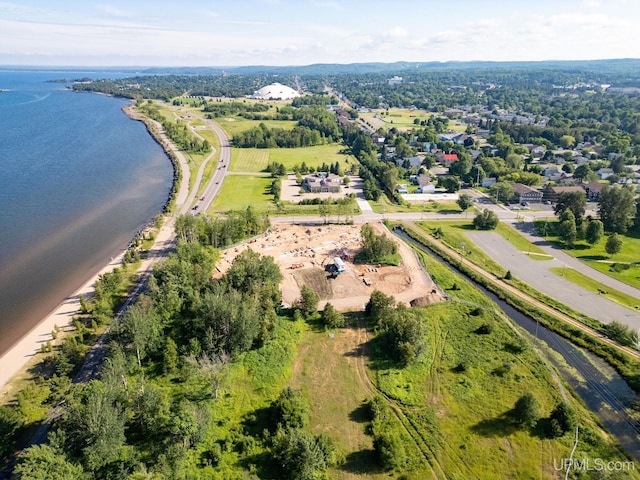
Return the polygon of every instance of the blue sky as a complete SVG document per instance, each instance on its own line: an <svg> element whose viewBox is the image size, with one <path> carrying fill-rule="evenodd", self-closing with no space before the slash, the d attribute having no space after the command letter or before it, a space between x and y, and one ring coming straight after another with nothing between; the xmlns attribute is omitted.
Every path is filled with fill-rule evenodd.
<svg viewBox="0 0 640 480"><path fill-rule="evenodd" d="M323 63L422 61L593 59L640 57L640 0L369 0L191 0L187 1L137 0L26 0L0 1L0 65L148 66L300 65Z"/></svg>

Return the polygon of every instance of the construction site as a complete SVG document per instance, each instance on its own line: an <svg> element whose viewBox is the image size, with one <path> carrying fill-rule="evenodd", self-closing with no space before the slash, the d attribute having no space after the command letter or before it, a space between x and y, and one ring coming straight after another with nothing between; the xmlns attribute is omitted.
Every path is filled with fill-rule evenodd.
<svg viewBox="0 0 640 480"><path fill-rule="evenodd" d="M281 284L282 302L285 307L291 306L300 296L301 286L306 285L314 290L320 297L320 309L329 301L337 309L343 311L363 310L374 288L407 305L425 305L443 301L444 295L420 264L414 252L405 244L396 238L381 224L370 224L377 235L384 234L395 241L403 262L398 266L371 265L353 262L361 248L360 225L276 225L259 237L224 250L216 266L220 277L230 267L237 255L249 248L259 254L273 257L283 276Z"/></svg>

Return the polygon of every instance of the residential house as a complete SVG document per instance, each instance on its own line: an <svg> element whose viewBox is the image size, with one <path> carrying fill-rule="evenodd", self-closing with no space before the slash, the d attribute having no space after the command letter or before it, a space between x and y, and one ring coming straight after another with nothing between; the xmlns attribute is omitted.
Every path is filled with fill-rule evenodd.
<svg viewBox="0 0 640 480"><path fill-rule="evenodd" d="M444 166L448 168L454 163L458 161L458 157L457 153L441 153L436 156L436 160Z"/></svg>
<svg viewBox="0 0 640 480"><path fill-rule="evenodd" d="M438 139L443 142L453 142L455 137L456 137L460 134L455 132L452 132L448 133L444 133L438 134Z"/></svg>
<svg viewBox="0 0 640 480"><path fill-rule="evenodd" d="M542 192L529 186L520 183L516 183L512 185L514 192L514 196L518 202L522 202L539 203L542 201Z"/></svg>
<svg viewBox="0 0 640 480"><path fill-rule="evenodd" d="M546 152L546 151L545 147L538 145L534 145L529 149L530 153L533 158L539 158L543 157Z"/></svg>
<svg viewBox="0 0 640 480"><path fill-rule="evenodd" d="M448 168L438 166L434 166L429 170L430 174L434 176L435 177L444 176L448 175Z"/></svg>
<svg viewBox="0 0 640 480"><path fill-rule="evenodd" d="M488 177L484 179L483 180L481 184L482 187L488 188L496 184L497 182L497 178L495 177Z"/></svg>
<svg viewBox="0 0 640 480"><path fill-rule="evenodd" d="M552 202L556 202L558 200L558 196L562 193L579 192L584 192L583 188L579 186L553 186L549 188L545 188L543 195L544 199Z"/></svg>
<svg viewBox="0 0 640 480"><path fill-rule="evenodd" d="M396 185L395 191L400 194L404 194L408 193L408 189L406 184L400 184Z"/></svg>
<svg viewBox="0 0 640 480"><path fill-rule="evenodd" d="M402 167L407 168L406 166L408 163L410 169L418 170L422 164L422 158L415 156L417 157L399 158L395 158L395 162L398 167Z"/></svg>
<svg viewBox="0 0 640 480"><path fill-rule="evenodd" d="M378 133L374 133L372 136L372 139L374 143L379 145L384 144L385 140L385 136L379 135Z"/></svg>
<svg viewBox="0 0 640 480"><path fill-rule="evenodd" d="M435 189L436 189L435 185L430 183L430 184L419 187L416 191L416 193L420 193L424 194L431 193L435 193Z"/></svg>
<svg viewBox="0 0 640 480"><path fill-rule="evenodd" d="M419 174L417 178L417 184L421 187L427 186L427 185L431 184L431 179L430 175L426 174Z"/></svg>
<svg viewBox="0 0 640 480"><path fill-rule="evenodd" d="M457 135L452 139L455 144L459 145L463 145L467 147L473 146L475 142L473 138L469 135L464 133L460 133L462 134Z"/></svg>
<svg viewBox="0 0 640 480"><path fill-rule="evenodd" d="M479 157L482 152L480 150L472 149L468 149L467 151L473 160L475 160Z"/></svg>
<svg viewBox="0 0 640 480"><path fill-rule="evenodd" d="M597 171L598 176L601 180L605 180L612 176L615 172L610 168L602 168Z"/></svg>
<svg viewBox="0 0 640 480"><path fill-rule="evenodd" d="M605 185L601 183L597 182L590 182L582 185L586 193L587 199L589 201L597 201L599 198L601 192Z"/></svg>
<svg viewBox="0 0 640 480"><path fill-rule="evenodd" d="M558 167L554 165L547 165L544 169L543 171L543 175L547 180L556 181L551 179L557 177L559 178L561 175L561 173Z"/></svg>

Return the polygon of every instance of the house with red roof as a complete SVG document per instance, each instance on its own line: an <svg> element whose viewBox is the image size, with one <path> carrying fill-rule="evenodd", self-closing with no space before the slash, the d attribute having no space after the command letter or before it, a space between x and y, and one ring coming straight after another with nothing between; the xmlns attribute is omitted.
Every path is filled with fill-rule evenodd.
<svg viewBox="0 0 640 480"><path fill-rule="evenodd" d="M444 166L448 168L454 163L458 161L458 157L457 153L440 153L436 158L436 160Z"/></svg>

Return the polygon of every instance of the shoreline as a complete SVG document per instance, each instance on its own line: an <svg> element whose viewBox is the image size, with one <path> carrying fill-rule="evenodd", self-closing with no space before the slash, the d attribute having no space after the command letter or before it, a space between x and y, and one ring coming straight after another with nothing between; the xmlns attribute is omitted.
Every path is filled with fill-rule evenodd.
<svg viewBox="0 0 640 480"><path fill-rule="evenodd" d="M122 108L122 112L133 121L140 121L146 126L147 132L154 141L160 145L171 163L173 168L173 180L168 195L161 209L156 215L141 226L125 248L119 248L103 266L89 272L88 277L66 297L50 312L21 337L5 352L0 357L0 406L13 394L12 381L18 374L42 360L38 356L41 351L41 346L50 341L55 344L52 333L56 326L62 331L70 332L73 317L80 313L80 296L90 296L94 291L95 282L102 274L110 272L121 265L125 254L128 249L141 234L153 226L157 217L167 213L171 208L176 198L181 176L179 164L165 144L153 133L151 128L143 118L132 110L133 100L129 105Z"/></svg>

